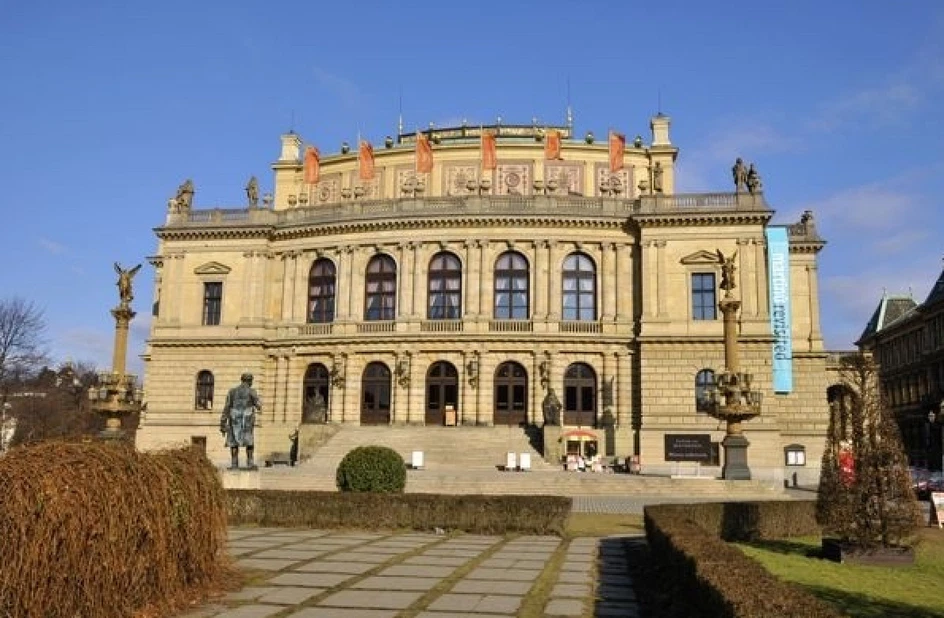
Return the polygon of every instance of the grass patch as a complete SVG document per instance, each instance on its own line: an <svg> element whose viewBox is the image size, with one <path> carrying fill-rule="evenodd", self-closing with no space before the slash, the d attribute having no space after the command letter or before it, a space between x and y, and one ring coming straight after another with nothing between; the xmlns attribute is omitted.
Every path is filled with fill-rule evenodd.
<svg viewBox="0 0 944 618"><path fill-rule="evenodd" d="M921 529L915 565L891 568L834 563L819 557L820 539L808 537L775 541L762 541L736 544L745 554L755 559L780 579L797 584L828 603L855 618L928 618L944 616L944 531L937 529Z"/></svg>
<svg viewBox="0 0 944 618"><path fill-rule="evenodd" d="M600 537L618 534L646 534L642 514L600 514L571 512L566 521L564 533L567 538L586 537Z"/></svg>

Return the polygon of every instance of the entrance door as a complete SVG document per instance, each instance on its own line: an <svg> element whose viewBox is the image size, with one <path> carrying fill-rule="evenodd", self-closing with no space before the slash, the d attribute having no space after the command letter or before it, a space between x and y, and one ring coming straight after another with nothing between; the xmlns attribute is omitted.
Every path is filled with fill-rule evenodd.
<svg viewBox="0 0 944 618"><path fill-rule="evenodd" d="M520 364L513 362L507 362L500 365L496 371L494 383L494 407L493 416L495 425L501 425L518 426L527 424L527 400L528 380L526 371Z"/></svg>
<svg viewBox="0 0 944 618"><path fill-rule="evenodd" d="M563 418L563 425L595 426L596 414L596 375L591 367L583 363L574 363L567 368L564 378L564 392L565 396Z"/></svg>
<svg viewBox="0 0 944 618"><path fill-rule="evenodd" d="M329 407L330 388L329 373L327 367L319 362L308 365L303 382L303 402L302 423L327 423L327 414Z"/></svg>
<svg viewBox="0 0 944 618"><path fill-rule="evenodd" d="M425 421L426 425L445 425L444 411L447 406L452 406L453 410L458 409L458 373L455 367L447 362L437 362L432 365L427 373L426 382L427 388Z"/></svg>
<svg viewBox="0 0 944 618"><path fill-rule="evenodd" d="M362 376L362 399L360 421L362 425L380 425L389 424L390 420L391 382L391 372L383 363L375 362L367 365Z"/></svg>

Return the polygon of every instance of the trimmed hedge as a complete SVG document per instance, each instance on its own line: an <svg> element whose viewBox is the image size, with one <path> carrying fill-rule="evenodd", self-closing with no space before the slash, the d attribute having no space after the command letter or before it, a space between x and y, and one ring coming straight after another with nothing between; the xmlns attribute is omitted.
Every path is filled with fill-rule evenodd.
<svg viewBox="0 0 944 618"><path fill-rule="evenodd" d="M461 531L480 534L502 534L508 532L527 534L549 534L562 536L572 502L570 498L550 496L507 496L351 493L263 490L227 490L227 510L230 525L252 525L282 527L305 527L323 529L397 529Z"/></svg>
<svg viewBox="0 0 944 618"><path fill-rule="evenodd" d="M404 460L395 450L384 446L360 446L348 452L339 464L336 473L336 484L340 492L403 493L406 482L406 469Z"/></svg>
<svg viewBox="0 0 944 618"><path fill-rule="evenodd" d="M777 529L791 529L802 535L819 534L819 527L809 527L808 511L815 511L815 504L797 501L776 503L760 502L649 506L644 509L646 532L652 558L660 562L664 573L673 580L665 585L693 596L691 604L707 615L729 618L841 618L843 614L799 587L779 580L756 562L721 538L744 540L783 538L790 535L776 533ZM789 522L791 513L796 514L795 526Z"/></svg>
<svg viewBox="0 0 944 618"><path fill-rule="evenodd" d="M18 618L63 618L103 616L168 615L221 584L227 575L225 494L215 470L202 454L191 448L153 453L140 453L124 441L67 442L49 441L10 450L0 462L0 616Z"/></svg>

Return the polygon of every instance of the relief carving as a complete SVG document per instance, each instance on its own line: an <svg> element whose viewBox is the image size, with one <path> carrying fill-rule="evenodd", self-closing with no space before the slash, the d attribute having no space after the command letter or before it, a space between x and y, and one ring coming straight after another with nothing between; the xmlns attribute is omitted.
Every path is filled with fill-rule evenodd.
<svg viewBox="0 0 944 618"><path fill-rule="evenodd" d="M498 166L497 173L498 178L497 195L531 195L532 176L530 164L503 164Z"/></svg>
<svg viewBox="0 0 944 618"><path fill-rule="evenodd" d="M582 166L578 164L553 164L549 163L545 165L545 185L552 181L556 182L558 188L553 193L560 195L583 195L583 181Z"/></svg>

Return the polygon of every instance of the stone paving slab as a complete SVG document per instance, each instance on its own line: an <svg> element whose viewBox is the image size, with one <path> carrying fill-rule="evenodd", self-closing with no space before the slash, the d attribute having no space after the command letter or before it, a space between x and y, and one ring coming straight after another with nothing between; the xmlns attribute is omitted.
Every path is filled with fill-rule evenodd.
<svg viewBox="0 0 944 618"><path fill-rule="evenodd" d="M258 598L258 602L286 605L298 605L326 591L328 589L320 588L298 587L280 587L279 589L268 593Z"/></svg>
<svg viewBox="0 0 944 618"><path fill-rule="evenodd" d="M237 591L226 593L225 600L230 601L239 601L254 600L264 595L280 589L278 586L249 586Z"/></svg>
<svg viewBox="0 0 944 618"><path fill-rule="evenodd" d="M412 556L404 560L401 564L410 565L441 566L446 566L457 567L469 561L469 558L461 557L433 556L420 555L418 556Z"/></svg>
<svg viewBox="0 0 944 618"><path fill-rule="evenodd" d="M319 606L377 609L405 609L422 596L423 592L347 590L343 590L329 596L318 603Z"/></svg>
<svg viewBox="0 0 944 618"><path fill-rule="evenodd" d="M282 573L269 580L269 583L286 586L299 586L314 587L331 588L338 585L347 580L353 577L348 574L306 573Z"/></svg>
<svg viewBox="0 0 944 618"><path fill-rule="evenodd" d="M518 582L508 581L474 580L465 579L455 584L450 592L459 593L494 594L507 595L524 595L533 587L533 582L527 581Z"/></svg>
<svg viewBox="0 0 944 618"><path fill-rule="evenodd" d="M236 564L239 568L264 570L271 571L280 571L300 561L297 560L262 559L250 558L241 558Z"/></svg>
<svg viewBox="0 0 944 618"><path fill-rule="evenodd" d="M390 560L392 556L388 554L364 553L343 552L324 557L325 561L330 562L359 562L377 565L381 564Z"/></svg>
<svg viewBox="0 0 944 618"><path fill-rule="evenodd" d="M560 597L567 598L584 598L589 595L591 589L589 584L580 584L558 583L552 590L550 594L551 598L556 598Z"/></svg>
<svg viewBox="0 0 944 618"><path fill-rule="evenodd" d="M473 570L467 576L468 579L496 580L503 581L529 581L533 582L539 576L541 571L537 570L511 569L493 569L480 567Z"/></svg>
<svg viewBox="0 0 944 618"><path fill-rule="evenodd" d="M418 614L416 618L507 618L507 614L500 614L466 613L458 613L450 611L448 612L425 611Z"/></svg>
<svg viewBox="0 0 944 618"><path fill-rule="evenodd" d="M583 616L584 610L584 602L581 600L567 599L553 599L545 606L544 615L548 617L567 616Z"/></svg>
<svg viewBox="0 0 944 618"><path fill-rule="evenodd" d="M354 583L350 588L357 589L383 590L394 591L427 591L439 584L443 580L439 578L398 577L373 576Z"/></svg>
<svg viewBox="0 0 944 618"><path fill-rule="evenodd" d="M377 564L362 562L337 562L313 561L309 563L295 566L292 570L298 572L329 573L359 575L377 567Z"/></svg>
<svg viewBox="0 0 944 618"><path fill-rule="evenodd" d="M560 571L558 579L559 583L576 584L588 584L592 582L592 573L589 571Z"/></svg>
<svg viewBox="0 0 944 618"><path fill-rule="evenodd" d="M239 607L227 610L222 613L217 614L215 618L267 618L275 615L283 611L285 607L274 605L244 605Z"/></svg>
<svg viewBox="0 0 944 618"><path fill-rule="evenodd" d="M399 612L398 610L375 610L316 607L314 608L304 608L297 612L289 614L287 618L396 618Z"/></svg>
<svg viewBox="0 0 944 618"><path fill-rule="evenodd" d="M310 560L324 553L320 551L302 550L282 548L277 549L268 549L254 554L252 558L259 559L266 559L271 558L278 559L304 561Z"/></svg>
<svg viewBox="0 0 944 618"><path fill-rule="evenodd" d="M380 572L379 575L388 576L418 577L437 578L445 578L456 570L451 567L423 566L413 565L396 565L387 568Z"/></svg>
<svg viewBox="0 0 944 618"><path fill-rule="evenodd" d="M479 594L462 594L448 593L441 596L430 604L428 609L436 611L488 612L502 614L514 614L520 606L523 597L515 596L483 595Z"/></svg>

